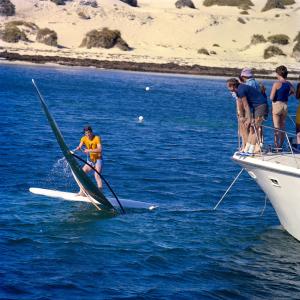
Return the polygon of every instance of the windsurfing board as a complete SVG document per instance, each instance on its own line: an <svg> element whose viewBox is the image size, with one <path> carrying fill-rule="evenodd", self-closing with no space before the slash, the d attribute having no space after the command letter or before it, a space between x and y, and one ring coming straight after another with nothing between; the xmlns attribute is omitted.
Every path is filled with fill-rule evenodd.
<svg viewBox="0 0 300 300"><path fill-rule="evenodd" d="M77 195L76 193L58 191L56 190L45 189L41 188L36 188L32 187L28 189L32 194L40 195L55 198L57 198L69 201L86 202L90 203L90 200L86 197ZM119 199L119 200L124 208L141 209L145 209L152 210L158 207L157 205L139 201L129 200L123 199ZM117 200L113 198L109 198L110 203L115 207L119 207ZM99 204L99 202L95 200L96 204Z"/></svg>

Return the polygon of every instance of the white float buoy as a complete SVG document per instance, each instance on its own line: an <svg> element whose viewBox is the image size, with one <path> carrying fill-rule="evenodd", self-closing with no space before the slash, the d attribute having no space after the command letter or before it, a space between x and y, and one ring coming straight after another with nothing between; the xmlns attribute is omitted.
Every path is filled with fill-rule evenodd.
<svg viewBox="0 0 300 300"><path fill-rule="evenodd" d="M150 89L150 87L148 86L144 89L147 91L151 90Z"/></svg>
<svg viewBox="0 0 300 300"><path fill-rule="evenodd" d="M138 122L141 123L145 122L144 121L144 117L143 116L139 116L138 118Z"/></svg>

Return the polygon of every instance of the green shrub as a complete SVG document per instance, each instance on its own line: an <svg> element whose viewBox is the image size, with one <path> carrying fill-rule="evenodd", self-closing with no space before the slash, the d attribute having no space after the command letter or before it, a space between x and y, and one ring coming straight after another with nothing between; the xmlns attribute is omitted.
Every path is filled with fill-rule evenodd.
<svg viewBox="0 0 300 300"><path fill-rule="evenodd" d="M16 43L19 41L28 41L28 39L25 33L20 30L17 26L9 25L6 24L4 29L5 30L1 32L1 37L3 41L10 43Z"/></svg>
<svg viewBox="0 0 300 300"><path fill-rule="evenodd" d="M294 41L299 42L300 42L300 30L296 36L293 41L296 42Z"/></svg>
<svg viewBox="0 0 300 300"><path fill-rule="evenodd" d="M80 11L77 13L80 18L86 20L90 19L90 16L88 15L83 11Z"/></svg>
<svg viewBox="0 0 300 300"><path fill-rule="evenodd" d="M262 10L262 12L263 12L273 9L277 8L281 9L285 9L285 7L283 1L284 0L267 0L267 2Z"/></svg>
<svg viewBox="0 0 300 300"><path fill-rule="evenodd" d="M293 48L293 53L292 53L294 57L299 58L300 58L300 42L297 42Z"/></svg>
<svg viewBox="0 0 300 300"><path fill-rule="evenodd" d="M242 18L240 17L236 20L242 24L246 24L246 21Z"/></svg>
<svg viewBox="0 0 300 300"><path fill-rule="evenodd" d="M263 35L259 34L254 34L253 36L252 34L251 41L250 43L254 45L261 43L263 43L267 42Z"/></svg>
<svg viewBox="0 0 300 300"><path fill-rule="evenodd" d="M199 54L210 55L208 50L204 48L202 48L197 51Z"/></svg>
<svg viewBox="0 0 300 300"><path fill-rule="evenodd" d="M218 44L213 44L213 47L220 47L220 45Z"/></svg>
<svg viewBox="0 0 300 300"><path fill-rule="evenodd" d="M57 34L55 31L51 30L48 28L42 28L44 29L39 29L37 33L36 40L41 43L51 46L55 46L56 47L58 46L57 41Z"/></svg>
<svg viewBox="0 0 300 300"><path fill-rule="evenodd" d="M38 28L39 27L35 24L31 22L27 22L22 20L18 20L14 21L11 21L5 24L8 26L24 26L29 28L33 30L37 30Z"/></svg>
<svg viewBox="0 0 300 300"><path fill-rule="evenodd" d="M300 42L297 42L294 47L293 49L293 53L295 51L299 51L300 53Z"/></svg>
<svg viewBox="0 0 300 300"><path fill-rule="evenodd" d="M243 15L248 15L249 14L247 10L244 10L239 13Z"/></svg>
<svg viewBox="0 0 300 300"><path fill-rule="evenodd" d="M289 44L289 37L287 35L283 34L278 34L270 36L266 39L270 42L274 44L286 45Z"/></svg>
<svg viewBox="0 0 300 300"><path fill-rule="evenodd" d="M126 42L121 38L121 34L120 31L116 30L109 30L108 28L104 28L101 30L93 30L87 33L82 42L80 46L81 47L85 47L89 49L92 48L104 48L108 49L113 47L116 46L123 50L130 50L130 48Z"/></svg>
<svg viewBox="0 0 300 300"><path fill-rule="evenodd" d="M283 4L287 6L290 5L292 5L296 3L294 0L282 0Z"/></svg>
<svg viewBox="0 0 300 300"><path fill-rule="evenodd" d="M203 3L204 6L210 6L214 5L223 6L236 6L245 10L249 9L253 4L251 0L204 0Z"/></svg>
<svg viewBox="0 0 300 300"><path fill-rule="evenodd" d="M286 56L283 51L279 48L275 46L270 46L264 50L264 59L266 59L276 56L280 55L285 56Z"/></svg>

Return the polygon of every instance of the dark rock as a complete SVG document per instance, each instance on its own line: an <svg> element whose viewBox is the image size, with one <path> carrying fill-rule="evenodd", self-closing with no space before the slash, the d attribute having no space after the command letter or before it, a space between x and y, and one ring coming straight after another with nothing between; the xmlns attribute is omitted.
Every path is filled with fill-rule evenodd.
<svg viewBox="0 0 300 300"><path fill-rule="evenodd" d="M15 15L15 5L9 0L0 0L0 16L11 16Z"/></svg>
<svg viewBox="0 0 300 300"><path fill-rule="evenodd" d="M137 7L138 5L137 0L120 0L120 1L125 3L133 7Z"/></svg>
<svg viewBox="0 0 300 300"><path fill-rule="evenodd" d="M0 52L0 58L2 58L11 61L23 61L41 64L48 63L55 63L63 65L89 67L91 66L99 68L110 69L134 71L147 72L175 73L180 74L204 75L217 76L222 76L233 77L240 73L241 69L237 68L223 67L211 67L196 65L191 66L187 65L180 65L173 63L162 64L152 63L140 63L128 61L112 61L92 59L88 59L65 57L53 56L31 55L23 55L6 51ZM262 69L260 70L255 70L255 74L259 74L259 78L270 78L274 71ZM289 77L291 79L296 79L300 76L295 73L293 76L290 72Z"/></svg>
<svg viewBox="0 0 300 300"><path fill-rule="evenodd" d="M183 7L188 7L194 9L195 9L195 7L194 3L190 0L177 0L175 4L176 8L180 8L179 9Z"/></svg>
<svg viewBox="0 0 300 300"><path fill-rule="evenodd" d="M262 10L262 12L263 12L273 9L277 8L281 9L285 9L285 6L282 0L267 0L267 2L265 6Z"/></svg>
<svg viewBox="0 0 300 300"><path fill-rule="evenodd" d="M94 8L97 8L98 6L98 4L96 0L81 0L80 3L80 5L85 6L90 6Z"/></svg>
<svg viewBox="0 0 300 300"><path fill-rule="evenodd" d="M57 5L65 5L67 1L73 1L71 0L49 0L52 2L56 4Z"/></svg>

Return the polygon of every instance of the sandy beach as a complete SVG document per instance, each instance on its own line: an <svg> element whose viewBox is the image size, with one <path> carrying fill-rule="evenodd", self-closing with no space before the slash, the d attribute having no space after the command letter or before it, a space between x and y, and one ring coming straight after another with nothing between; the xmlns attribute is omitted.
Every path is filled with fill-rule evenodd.
<svg viewBox="0 0 300 300"><path fill-rule="evenodd" d="M203 73L210 75L216 71L216 75L220 75L219 69L240 69L246 66L261 71L260 74L270 74L278 64L285 64L295 76L300 72L300 59L293 54L294 40L299 31L300 5L299 0L283 9L274 9L262 12L266 1L256 0L252 1L254 5L244 14L238 7L220 6L204 6L202 0L193 0L196 9L185 7L180 9L176 8L173 0L138 0L138 7L132 7L118 0L99 0L97 8L82 4L84 1L78 0L68 1L64 6L59 6L50 1L26 0L12 0L17 13L13 16L0 16L1 31L7 22L20 20L34 23L40 28L49 28L57 33L59 47L48 46L36 41L34 34L27 29L29 41L20 41L16 43L8 43L0 40L0 54L2 58L21 61L60 63L74 65L93 65L97 67L104 67L111 66L118 69L148 70L174 72L177 67L180 73L193 69L187 73L201 73L204 69L211 68L210 72ZM124 51L115 47L109 49L99 48L88 49L80 46L87 32L106 27L113 30L119 30L123 39L128 43L132 50ZM270 36L283 33L289 37L289 43L285 45L277 45L285 54L265 59L263 55L265 49L273 43L268 41L256 44L251 43L251 37L256 34L263 35L266 39ZM207 50L207 54L200 54L198 50L203 48ZM160 65L173 64L165 69ZM80 17L83 12L87 19ZM159 67L153 69L154 64Z"/></svg>

